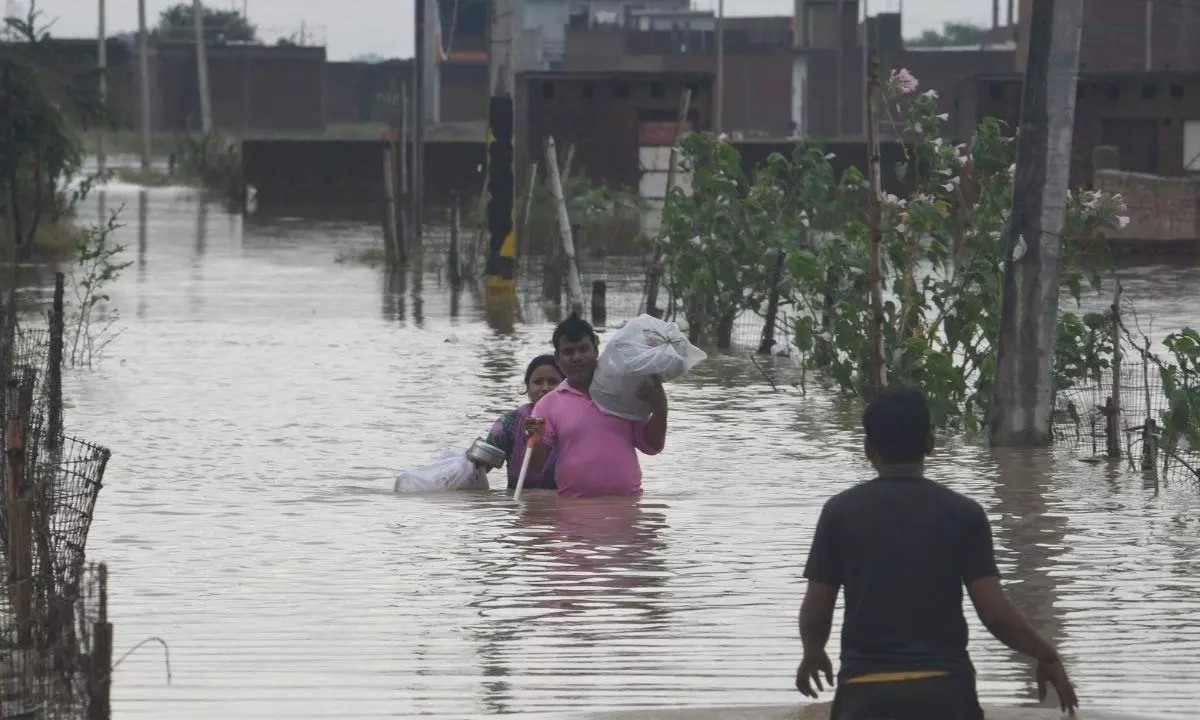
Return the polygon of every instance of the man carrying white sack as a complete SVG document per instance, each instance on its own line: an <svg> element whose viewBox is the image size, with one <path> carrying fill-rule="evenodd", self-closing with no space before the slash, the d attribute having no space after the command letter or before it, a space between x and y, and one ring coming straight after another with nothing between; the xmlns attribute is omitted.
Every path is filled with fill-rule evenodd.
<svg viewBox="0 0 1200 720"><path fill-rule="evenodd" d="M654 374L637 381L636 398L647 406L649 418L633 419L602 411L591 396L599 358L598 339L591 325L574 314L557 326L553 335L556 362L566 379L538 403L526 425L527 432L540 438L531 458L531 474L540 469L552 447L557 451L556 477L559 497L575 499L589 497L637 495L642 492L642 473L637 452L655 456L665 448L668 419L668 404L661 376Z"/></svg>

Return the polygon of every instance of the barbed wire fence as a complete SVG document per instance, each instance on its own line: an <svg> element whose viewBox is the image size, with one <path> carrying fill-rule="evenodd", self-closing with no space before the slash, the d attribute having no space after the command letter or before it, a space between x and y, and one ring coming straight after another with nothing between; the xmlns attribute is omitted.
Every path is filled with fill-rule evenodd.
<svg viewBox="0 0 1200 720"><path fill-rule="evenodd" d="M109 694L112 660L112 627L107 618L107 567L87 564L85 550L94 510L110 454L108 449L65 434L63 422L62 375L65 320L63 313L63 275L57 273L54 300L47 329L28 328L18 323L15 309L5 308L0 347L0 376L5 391L0 398L6 425L3 437L4 462L0 463L4 500L0 505L0 545L6 591L0 595L0 717L48 720L109 717Z"/></svg>

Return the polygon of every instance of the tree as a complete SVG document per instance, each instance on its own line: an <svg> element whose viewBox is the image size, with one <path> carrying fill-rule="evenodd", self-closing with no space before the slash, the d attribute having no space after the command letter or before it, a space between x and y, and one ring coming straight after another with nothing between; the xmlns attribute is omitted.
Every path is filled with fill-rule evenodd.
<svg viewBox="0 0 1200 720"><path fill-rule="evenodd" d="M219 10L204 6L203 11L203 24L206 44L217 45L232 42L258 43L257 27L250 24L240 12L229 10ZM161 14L156 32L168 40L188 42L194 40L194 10L191 2L180 2L164 10Z"/></svg>
<svg viewBox="0 0 1200 720"><path fill-rule="evenodd" d="M911 47L955 47L981 45L987 41L989 29L985 27L967 23L946 22L941 33L934 30L926 30L920 37L907 40L907 45Z"/></svg>

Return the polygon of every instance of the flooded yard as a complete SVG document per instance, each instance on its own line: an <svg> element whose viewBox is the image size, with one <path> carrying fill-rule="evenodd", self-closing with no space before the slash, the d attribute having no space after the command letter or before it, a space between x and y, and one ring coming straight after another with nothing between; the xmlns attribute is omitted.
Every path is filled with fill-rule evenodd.
<svg viewBox="0 0 1200 720"><path fill-rule="evenodd" d="M521 373L531 356L548 350L551 325L536 316L506 335L489 327L476 297L451 298L435 271L390 284L380 269L336 262L339 253L376 244L378 228L236 218L184 190L158 189L145 194L145 231L140 233L138 189L113 185L106 194L108 208L123 206L121 238L134 262L111 293L125 329L96 370L68 374L68 420L73 430L114 449L89 546L89 558L108 562L117 657L150 635L170 643L171 685L159 647L142 647L115 670L115 718L462 718L519 712L559 718L567 712L694 706L780 705L800 700L791 683L801 651L796 628L803 562L819 509L827 497L868 476L853 407L809 382L808 393L774 392L744 354L716 357L668 389L673 411L666 453L645 460L645 498L564 503L535 492L519 507L502 493L416 497L391 494L391 474L484 434L495 416L518 403ZM1001 567L1014 598L1065 655L1085 708L1125 709L1166 718L1195 718L1200 691L1200 486L1153 487L1119 469L1085 463L1068 453L998 453L960 441L938 451L930 475L982 502L994 522ZM1143 267L1128 274L1125 290L1160 335L1194 320L1200 271ZM972 617L972 650L986 702L1027 705L1034 695L1030 666L990 638Z"/></svg>

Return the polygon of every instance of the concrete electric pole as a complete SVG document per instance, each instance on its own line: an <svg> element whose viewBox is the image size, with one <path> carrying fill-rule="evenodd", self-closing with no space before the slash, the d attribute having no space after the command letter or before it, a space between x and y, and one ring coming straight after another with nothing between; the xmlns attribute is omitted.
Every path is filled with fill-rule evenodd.
<svg viewBox="0 0 1200 720"><path fill-rule="evenodd" d="M997 356L996 387L990 428L993 446L1042 446L1050 444L1053 401L1052 372L1059 311L1059 297L1066 196L1069 184L1081 30L1084 0L1033 0L1029 28L1029 43L1022 103L1011 219L1005 238L1006 265L1000 339Z"/></svg>

